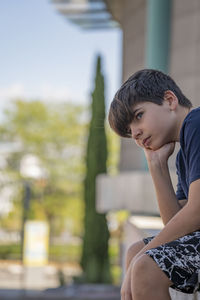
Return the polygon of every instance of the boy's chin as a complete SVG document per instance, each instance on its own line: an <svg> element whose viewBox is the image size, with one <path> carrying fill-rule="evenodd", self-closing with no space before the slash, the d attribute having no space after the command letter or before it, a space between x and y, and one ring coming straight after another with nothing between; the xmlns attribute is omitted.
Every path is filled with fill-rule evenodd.
<svg viewBox="0 0 200 300"><path fill-rule="evenodd" d="M171 142L163 143L161 143L157 145L151 145L151 149L152 151L156 151L160 149L164 146L169 143L172 143L172 140Z"/></svg>
<svg viewBox="0 0 200 300"><path fill-rule="evenodd" d="M158 143L160 144L155 144L151 143L151 144L147 149L149 150L156 151L161 148L164 144Z"/></svg>
<svg viewBox="0 0 200 300"><path fill-rule="evenodd" d="M163 146L161 145L151 145L151 147L150 147L152 151L155 151L161 148Z"/></svg>

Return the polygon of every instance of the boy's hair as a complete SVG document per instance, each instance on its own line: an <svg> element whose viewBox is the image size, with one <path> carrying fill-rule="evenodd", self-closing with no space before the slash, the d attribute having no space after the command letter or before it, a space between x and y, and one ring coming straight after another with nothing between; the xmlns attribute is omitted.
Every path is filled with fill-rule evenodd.
<svg viewBox="0 0 200 300"><path fill-rule="evenodd" d="M159 105L162 105L164 98L164 94L167 90L171 90L175 94L178 99L180 105L186 107L191 108L192 104L189 99L187 99L171 77L165 74L160 71L151 69L144 69L137 72L130 77L120 88L115 95L110 107L108 119L111 127L117 134L123 137L131 137L130 133L127 129L133 119L133 115L134 107L137 103L142 102L152 102Z"/></svg>

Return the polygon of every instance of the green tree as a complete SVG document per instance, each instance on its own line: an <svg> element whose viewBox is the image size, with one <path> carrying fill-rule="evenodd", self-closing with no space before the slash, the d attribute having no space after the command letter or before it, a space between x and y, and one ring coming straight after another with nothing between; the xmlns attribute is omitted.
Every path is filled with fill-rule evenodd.
<svg viewBox="0 0 200 300"><path fill-rule="evenodd" d="M47 178L42 180L35 180L31 182L32 191L31 204L29 214L29 218L34 219L46 219L50 225L51 233L55 235L62 232L66 226L66 219L68 219L68 224L73 223L71 226L72 234L81 234L82 226L82 216L83 204L81 200L82 188L82 179L84 175L85 169L83 161L83 151L85 144L86 120L84 116L86 110L81 106L68 103L55 105L38 101L25 101L19 100L14 102L12 107L6 113L6 117L0 127L0 133L1 141L12 142L12 146L19 145L7 155L7 168L0 171L7 175L14 182L18 182L19 189L15 194L14 205L13 210L8 217L1 220L3 225L8 227L11 231L16 224L20 230L20 212L22 205L21 201L23 192L22 185L22 179L20 173L20 162L24 155L29 154L36 156L40 160L42 165L47 172Z"/></svg>
<svg viewBox="0 0 200 300"><path fill-rule="evenodd" d="M84 224L85 231L84 236L82 258L81 262L84 273L84 279L86 282L99 283L107 283L111 281L109 261L108 250L109 233L105 214L101 214L96 211L95 202L95 195L96 191L95 186L97 174L107 173L106 163L107 159L107 146L105 130L104 126L105 114L104 85L104 80L101 69L101 58L97 57L95 84L94 90L92 94L91 121L90 123L86 159L86 176L84 184L85 215Z"/></svg>

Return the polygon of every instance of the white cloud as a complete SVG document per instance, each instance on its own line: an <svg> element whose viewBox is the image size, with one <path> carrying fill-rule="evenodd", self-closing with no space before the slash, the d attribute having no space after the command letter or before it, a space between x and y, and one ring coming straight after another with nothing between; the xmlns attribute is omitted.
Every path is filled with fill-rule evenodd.
<svg viewBox="0 0 200 300"><path fill-rule="evenodd" d="M0 101L3 102L14 99L24 97L25 93L25 90L23 84L19 83L14 83L9 86L5 87L0 87Z"/></svg>
<svg viewBox="0 0 200 300"><path fill-rule="evenodd" d="M13 83L6 87L1 87L0 85L0 109L2 108L11 101L18 98L30 100L31 99L41 99L39 100L50 102L48 101L65 102L72 101L78 103L84 103L86 100L87 96L85 95L80 94L80 91L73 91L68 88L69 87L63 86L57 86L52 84L46 83L41 85L36 88L34 87L27 88L24 84L20 83Z"/></svg>
<svg viewBox="0 0 200 300"><path fill-rule="evenodd" d="M76 100L77 95L76 97L67 87L59 86L61 87L51 85L49 84L44 84L41 88L41 92L40 94L42 99L46 101L55 101L53 100L60 101L65 101Z"/></svg>

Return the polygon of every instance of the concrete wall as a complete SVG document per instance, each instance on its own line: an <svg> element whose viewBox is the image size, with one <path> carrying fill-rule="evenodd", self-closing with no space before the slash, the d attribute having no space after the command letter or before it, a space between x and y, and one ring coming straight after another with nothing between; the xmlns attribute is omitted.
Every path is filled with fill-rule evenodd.
<svg viewBox="0 0 200 300"><path fill-rule="evenodd" d="M172 20L172 28L171 51L170 74L178 83L186 95L192 102L196 106L200 106L200 55L199 57L200 49L200 0L174 0Z"/></svg>

